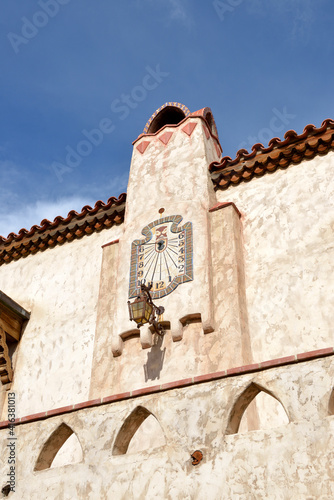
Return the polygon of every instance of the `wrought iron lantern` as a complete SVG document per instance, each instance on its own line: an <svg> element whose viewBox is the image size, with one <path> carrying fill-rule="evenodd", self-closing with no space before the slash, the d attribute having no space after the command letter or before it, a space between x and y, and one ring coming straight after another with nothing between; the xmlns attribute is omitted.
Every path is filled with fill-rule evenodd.
<svg viewBox="0 0 334 500"><path fill-rule="evenodd" d="M156 316L162 315L164 311L164 307L160 306L161 307L156 306L153 302L150 294L150 290L153 284L147 286L143 284L141 286L141 292L139 296L132 302L128 301L128 304L130 320L132 320L136 322L139 328L147 323L153 326L155 332L159 335L163 336L165 332L161 324L157 321Z"/></svg>

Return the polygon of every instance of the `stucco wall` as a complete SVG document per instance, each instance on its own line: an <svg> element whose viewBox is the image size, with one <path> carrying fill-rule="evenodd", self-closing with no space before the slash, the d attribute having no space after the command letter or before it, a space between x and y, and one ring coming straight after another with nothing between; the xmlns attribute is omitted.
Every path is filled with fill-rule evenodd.
<svg viewBox="0 0 334 500"><path fill-rule="evenodd" d="M262 360L325 347L333 343L332 313L334 305L334 242L333 238L334 222L334 153L330 153L323 157L318 157L298 165L290 166L286 171L280 170L275 172L217 193L217 198L222 202L233 201L242 213L246 284L246 292L251 344L254 362Z"/></svg>
<svg viewBox="0 0 334 500"><path fill-rule="evenodd" d="M189 500L208 499L213 500L248 499L332 499L334 494L334 476L332 468L334 453L330 444L334 437L334 417L329 415L328 407L333 385L334 365L332 356L330 357L223 379L127 400L94 408L86 409L37 422L20 425L15 428L17 439L17 493L11 493L12 499L85 499L92 500L112 498L116 500L185 499ZM258 430L241 434L226 434L232 410L242 393L253 382L270 392L282 402L289 418L289 424L266 430ZM167 445L145 451L113 456L113 449L117 434L125 420L138 405L144 407L157 418ZM49 435L64 421L77 435L83 450L83 462L38 472L33 471L38 456ZM192 465L190 456L197 448L203 452L204 458L196 467ZM7 456L6 440L8 429L0 431L1 440L0 451L2 458ZM1 478L5 477L8 465L1 463Z"/></svg>
<svg viewBox="0 0 334 500"><path fill-rule="evenodd" d="M133 328L127 317L126 303L129 273L129 250L132 239L138 237L140 228L130 216L128 238L124 232L124 224L0 267L1 285L2 290L32 313L14 360L15 377L12 387L18 394L18 416L25 415L111 394L143 387L157 380L161 383L236 366L252 361L260 361L332 345L331 313L334 303L334 247L332 235L334 221L333 198L334 184L331 179L334 157L333 153L315 159L217 193L219 201L233 201L241 212L242 241L235 247L219 243L225 237L229 243L239 230L236 224L229 224L228 213L233 212L231 207L221 209L226 215L226 229L219 215L217 228L211 221L212 240L209 244L201 238L196 223L194 232L195 264L194 282L182 284L162 302L166 307L165 319L175 323L189 311L183 305L191 287L203 296L202 281L209 275L200 268L204 264L211 266L207 254L212 243L213 256L221 255L212 268L217 292L215 305L216 331L205 335L200 323L183 327L183 340L174 343L168 330L163 345L143 351L139 339L127 340L121 357L114 358L111 351L112 335L118 336L121 329L115 314L115 299L110 284L116 289L124 320ZM118 257L111 246L103 249L112 255L103 271L108 286L103 293L107 298L100 312L100 323L96 324L100 285L102 254L101 245L118 238L128 250ZM242 306L240 273L236 267L244 259L246 301ZM240 329L248 320L251 351L247 357L239 336L248 334L247 328ZM240 317L240 328L235 326L238 307L245 309L245 318ZM204 132L198 123L193 138L200 139ZM122 290L116 287L116 275L121 277ZM94 342L96 361L92 367ZM92 368L93 378L90 395L89 388ZM193 312L198 312L199 298ZM191 140L180 130L186 141ZM174 140L181 141L177 133Z"/></svg>
<svg viewBox="0 0 334 500"><path fill-rule="evenodd" d="M88 399L96 319L96 313L101 269L102 245L118 237L121 231L121 226L112 228L30 256L0 267L0 277L1 289L32 314L22 337L14 359L14 378L11 389L17 393L17 416L21 416L78 402Z"/></svg>
<svg viewBox="0 0 334 500"><path fill-rule="evenodd" d="M106 396L152 384L152 380L163 382L212 371L219 370L219 351L223 350L219 342L224 342L218 331L207 336L202 332L215 330L212 297L210 216L208 210L216 201L212 183L208 170L209 163L219 157L212 137L206 133L202 119L190 117L186 124L194 126L191 136L183 131L184 123L178 127L165 127L154 136L143 136L134 145L127 195L127 206L123 233L118 245L119 249L108 247L104 249L103 277L101 281L99 306L90 397ZM143 227L159 218L159 208L166 210L161 216L181 215L183 219L180 225L191 221L193 234L193 249L192 256L194 279L181 284L171 293L154 301L158 305L166 308L162 319L170 325L162 345L150 347L158 340L153 338L147 324L140 328L140 338L122 341L125 335L136 328L136 324L130 321L127 303L128 297L132 241L144 237L141 233ZM181 324L180 319L195 314L200 317L199 323L195 325ZM143 154L137 148L142 144L148 145ZM167 143L159 139L171 134ZM142 352L142 344L151 349ZM115 295L110 291L116 289Z"/></svg>

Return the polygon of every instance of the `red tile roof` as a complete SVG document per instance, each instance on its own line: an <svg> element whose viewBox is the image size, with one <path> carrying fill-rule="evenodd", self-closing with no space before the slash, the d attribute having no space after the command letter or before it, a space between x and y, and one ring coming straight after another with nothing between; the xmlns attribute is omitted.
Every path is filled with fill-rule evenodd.
<svg viewBox="0 0 334 500"><path fill-rule="evenodd" d="M318 155L323 155L334 149L334 121L330 119L326 119L318 129L313 125L308 125L304 128L303 133L298 135L294 130L290 130L285 133L283 142L278 138L274 138L269 141L268 147L265 147L261 144L255 144L252 148L251 153L244 149L239 150L234 160L227 156L222 158L221 162L214 162L208 167L212 175L212 179L216 189L226 189L232 185L236 185L243 181L249 181L254 177L258 177L273 172L279 168L285 169L292 164L297 164L304 160L313 158Z"/></svg>
<svg viewBox="0 0 334 500"><path fill-rule="evenodd" d="M122 193L118 199L114 197L109 198L107 203L98 200L93 208L87 205L83 207L80 213L73 210L69 212L68 216L65 218L57 216L52 223L46 219L42 220L39 226L37 225L32 226L30 230L25 229L21 229L18 234L10 233L7 238L0 236L0 265L26 256L64 243L101 230L124 221L126 194Z"/></svg>

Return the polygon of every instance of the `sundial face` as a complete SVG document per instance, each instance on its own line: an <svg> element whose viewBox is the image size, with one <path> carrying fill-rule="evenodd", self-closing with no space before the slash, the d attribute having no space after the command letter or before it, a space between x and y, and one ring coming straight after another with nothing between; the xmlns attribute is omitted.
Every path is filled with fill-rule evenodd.
<svg viewBox="0 0 334 500"><path fill-rule="evenodd" d="M181 226L179 225L182 220L181 215L173 215L158 219L144 227L141 231L145 238L136 240L132 242L129 293L129 298L137 297L140 293L140 284L148 285L152 284L151 295L153 299L164 297L173 291L179 284L193 280L193 254L192 225L190 221Z"/></svg>

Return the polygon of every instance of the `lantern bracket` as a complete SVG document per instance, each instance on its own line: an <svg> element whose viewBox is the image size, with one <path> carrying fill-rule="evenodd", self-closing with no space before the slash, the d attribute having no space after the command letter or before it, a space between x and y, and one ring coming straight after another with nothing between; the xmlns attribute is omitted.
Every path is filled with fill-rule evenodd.
<svg viewBox="0 0 334 500"><path fill-rule="evenodd" d="M150 291L152 287L152 282L147 286L141 283L141 291L140 295L136 298L134 302L128 301L128 304L130 319L136 322L139 328L146 322L153 326L154 330L158 335L163 336L165 332L161 324L157 321L157 317L163 314L165 310L163 306L157 306L153 303ZM143 314L139 317L135 317L133 305L139 302L143 302ZM144 320L144 312L145 308L147 309L148 304L148 310L151 310L151 312L148 319Z"/></svg>

